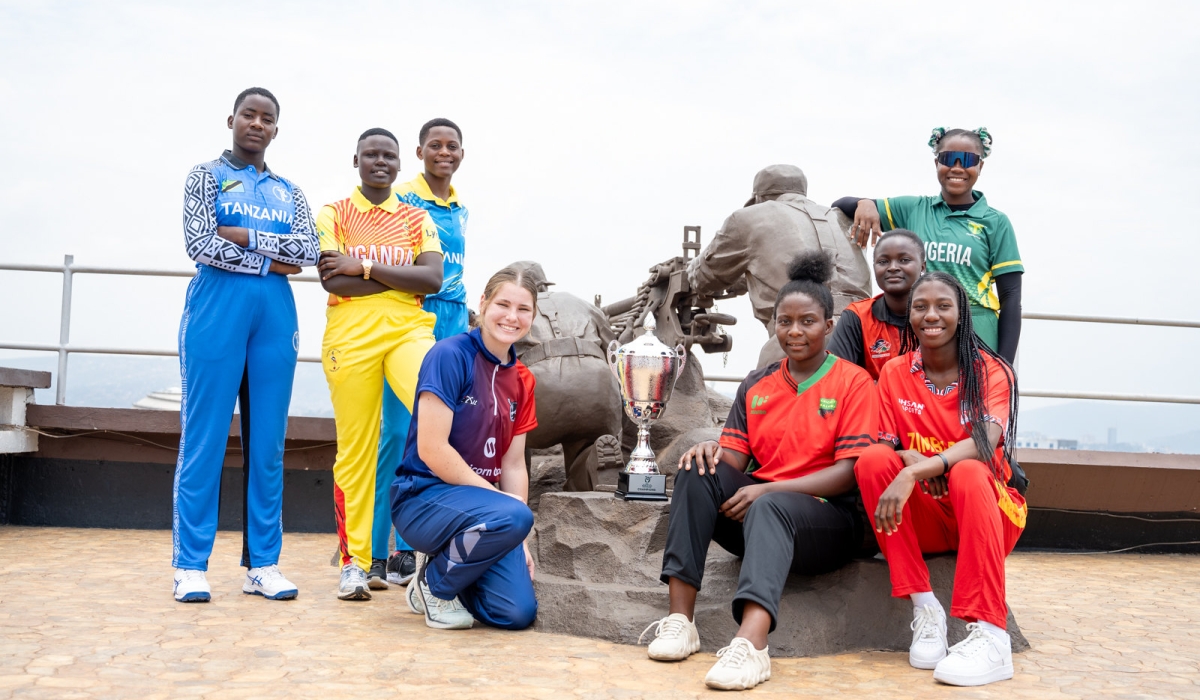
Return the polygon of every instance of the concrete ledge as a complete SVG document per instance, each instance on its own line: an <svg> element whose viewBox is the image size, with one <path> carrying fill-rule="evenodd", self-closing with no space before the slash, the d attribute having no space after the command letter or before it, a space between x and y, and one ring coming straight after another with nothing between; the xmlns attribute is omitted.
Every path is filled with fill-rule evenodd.
<svg viewBox="0 0 1200 700"><path fill-rule="evenodd" d="M1154 512L1171 513L1200 511L1200 455L1183 455L1061 450L1023 450L1016 450L1016 458L1028 475L1031 484L1026 497L1031 508L1054 508L1071 510L1137 513Z"/></svg>
<svg viewBox="0 0 1200 700"><path fill-rule="evenodd" d="M28 404L25 424L54 435L40 439L35 456L44 459L159 464L174 464L177 456L180 427L179 412ZM284 468L300 470L331 470L336 454L336 430L332 418L290 417L285 438ZM233 414L230 426L225 468L241 467L240 416Z"/></svg>
<svg viewBox="0 0 1200 700"><path fill-rule="evenodd" d="M539 574L534 584L539 598L538 630L633 644L648 625L666 615L668 604L667 587L659 582L669 503L625 502L606 493L545 493L535 525ZM809 656L868 650L908 650L912 609L909 601L891 598L887 563L875 559L856 560L836 572L819 576L790 576L781 601L779 624L769 639L773 656ZM730 612L741 562L714 544L710 550L696 614L703 650L714 651L728 643L737 629ZM947 555L928 559L935 593L948 610L956 557ZM1010 611L1008 622L1015 652L1030 648ZM949 635L953 643L966 636L962 621L950 620Z"/></svg>
<svg viewBox="0 0 1200 700"><path fill-rule="evenodd" d="M33 389L44 389L51 387L51 372L39 371L6 367L0 367L0 386L9 387L21 387Z"/></svg>

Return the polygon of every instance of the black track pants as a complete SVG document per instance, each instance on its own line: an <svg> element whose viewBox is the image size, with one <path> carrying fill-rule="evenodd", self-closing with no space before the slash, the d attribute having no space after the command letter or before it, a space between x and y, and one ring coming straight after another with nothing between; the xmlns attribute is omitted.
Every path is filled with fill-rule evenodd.
<svg viewBox="0 0 1200 700"><path fill-rule="evenodd" d="M666 582L673 577L700 589L709 542L714 541L726 550L742 559L738 588L732 603L733 618L740 623L745 602L752 601L764 607L772 616L771 631L775 629L779 603L789 571L805 575L825 573L840 568L854 556L862 535L852 495L842 496L828 501L800 493L770 493L758 498L748 510L742 523L721 515L718 508L741 487L763 483L721 461L715 475L698 476L696 469L679 471L675 478L661 580Z"/></svg>

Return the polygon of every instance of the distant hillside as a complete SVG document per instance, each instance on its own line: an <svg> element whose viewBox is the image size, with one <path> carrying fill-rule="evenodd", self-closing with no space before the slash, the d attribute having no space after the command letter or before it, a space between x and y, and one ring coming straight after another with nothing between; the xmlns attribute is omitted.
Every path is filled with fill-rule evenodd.
<svg viewBox="0 0 1200 700"><path fill-rule="evenodd" d="M1107 443L1108 428L1117 428L1116 442L1146 445L1155 451L1183 453L1200 453L1200 405L1088 401L1078 401L1055 406L1021 411L1018 423L1019 433L1039 432L1050 438L1079 440L1081 449L1086 445L1100 449Z"/></svg>

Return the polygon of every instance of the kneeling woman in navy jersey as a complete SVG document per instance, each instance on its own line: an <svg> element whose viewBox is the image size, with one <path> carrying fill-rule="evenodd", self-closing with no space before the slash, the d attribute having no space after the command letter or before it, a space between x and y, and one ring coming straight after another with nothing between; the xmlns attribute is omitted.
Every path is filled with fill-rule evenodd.
<svg viewBox="0 0 1200 700"><path fill-rule="evenodd" d="M512 268L505 268L488 280L479 308L480 328L439 341L424 358L416 384L417 399L402 460L391 490L392 517L399 536L419 552L416 576L408 587L407 601L411 611L425 616L427 626L440 629L466 629L477 619L490 626L522 630L534 622L537 606L532 584L533 561L523 543L534 521L527 503L528 479L524 456L525 434L536 427L533 374L516 360L513 344L529 332L536 309L537 290L534 282Z"/></svg>
<svg viewBox="0 0 1200 700"><path fill-rule="evenodd" d="M826 341L833 329L833 299L827 284L832 275L832 261L820 252L798 256L775 304L775 330L787 358L750 374L741 384L719 441L697 444L682 457L675 482L661 579L670 586L670 614L650 627L658 630L648 652L652 660L682 660L700 648L693 612L710 541L743 558L738 585L731 609L740 629L705 679L710 688L746 689L770 678L767 634L775 628L780 599L788 573L817 574L835 570L851 559L866 532L855 507L853 466L858 455L873 442L878 420L877 397L868 372L826 352Z"/></svg>
<svg viewBox="0 0 1200 700"><path fill-rule="evenodd" d="M952 276L937 271L921 277L912 288L902 348L915 351L886 363L879 376L880 443L865 450L854 468L867 512L871 515L879 545L889 564L893 597L909 597L914 605L913 637L909 663L917 668L934 669L934 679L954 685L980 685L1013 677L1010 641L1005 629L1006 617L1004 561L1024 529L1027 511L1023 497L1008 482L1017 411L1017 387L1012 367L974 333L968 295ZM947 651L945 611L932 592L929 572L922 553L958 551L951 615L967 621L968 637Z"/></svg>

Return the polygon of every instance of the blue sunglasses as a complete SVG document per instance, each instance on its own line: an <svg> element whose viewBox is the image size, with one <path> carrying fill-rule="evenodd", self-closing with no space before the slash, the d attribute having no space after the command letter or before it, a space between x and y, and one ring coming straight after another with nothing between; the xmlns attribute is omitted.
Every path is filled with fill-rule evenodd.
<svg viewBox="0 0 1200 700"><path fill-rule="evenodd" d="M981 156L973 152L957 151L942 151L937 154L936 158L937 162L948 167L954 167L956 162L960 162L962 168L970 168L978 164L981 160Z"/></svg>

